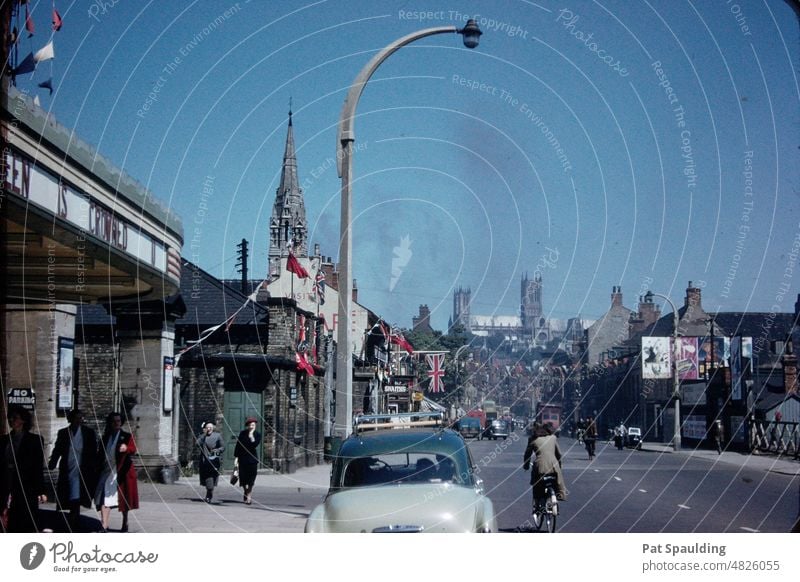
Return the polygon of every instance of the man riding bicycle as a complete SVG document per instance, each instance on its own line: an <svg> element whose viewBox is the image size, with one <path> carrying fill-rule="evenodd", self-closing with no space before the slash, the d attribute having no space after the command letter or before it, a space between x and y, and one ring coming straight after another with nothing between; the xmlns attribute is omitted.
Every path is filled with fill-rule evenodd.
<svg viewBox="0 0 800 582"><path fill-rule="evenodd" d="M543 477L550 474L556 475L556 493L557 499L562 501L566 500L567 493L561 468L561 454L557 440L553 433L552 427L549 423L544 426L537 423L534 426L525 451L523 469L527 471L529 469L532 455L535 454L535 462L530 482L533 487L533 494L535 499Z"/></svg>

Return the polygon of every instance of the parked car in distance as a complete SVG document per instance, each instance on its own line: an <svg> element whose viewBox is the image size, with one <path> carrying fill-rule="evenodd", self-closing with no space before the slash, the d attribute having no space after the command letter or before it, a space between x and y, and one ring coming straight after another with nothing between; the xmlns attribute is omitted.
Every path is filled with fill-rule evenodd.
<svg viewBox="0 0 800 582"><path fill-rule="evenodd" d="M482 431L481 423L479 418L465 416L459 419L456 424L455 428L460 433L463 438L474 438L481 439Z"/></svg>
<svg viewBox="0 0 800 582"><path fill-rule="evenodd" d="M458 433L440 426L429 426L429 421L423 419L435 413L410 413L394 415L371 415L358 418L353 435L343 442L333 463L329 490L323 502L314 509L305 524L306 533L372 533L465 532L485 533L497 531L496 518L492 502L484 493L483 484L474 471L475 466L466 443Z"/></svg>
<svg viewBox="0 0 800 582"><path fill-rule="evenodd" d="M495 420L487 427L487 431L485 434L486 437L495 440L499 438L507 439L510 433L507 422L503 420Z"/></svg>
<svg viewBox="0 0 800 582"><path fill-rule="evenodd" d="M641 445L642 435L641 429L637 427L631 427L627 429L626 446L638 449L641 449Z"/></svg>

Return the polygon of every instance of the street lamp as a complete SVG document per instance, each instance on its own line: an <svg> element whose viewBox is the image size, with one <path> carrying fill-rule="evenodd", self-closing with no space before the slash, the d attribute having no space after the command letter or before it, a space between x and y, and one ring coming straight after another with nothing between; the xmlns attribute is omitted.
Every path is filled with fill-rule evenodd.
<svg viewBox="0 0 800 582"><path fill-rule="evenodd" d="M673 351L672 364L673 390L673 398L675 403L674 416L674 434L673 445L675 451L679 451L681 447L680 420L680 396L678 370L678 363L679 349L678 340L679 314L674 304L667 296L650 291L647 291L646 297L656 296L662 298L671 306L673 313Z"/></svg>
<svg viewBox="0 0 800 582"><path fill-rule="evenodd" d="M379 65L400 48L416 40L437 34L450 33L462 34L466 48L476 48L482 33L474 20L470 19L462 30L454 26L430 28L415 32L401 38L387 46L374 56L361 71L351 85L345 99L339 123L337 145L337 163L338 173L342 181L341 196L338 297L336 384L336 415L333 433L345 438L351 433L352 405L352 331L351 326L352 304L352 287L351 264L352 259L351 226L352 192L351 194L353 144L355 140L353 127L356 106L366 84Z"/></svg>

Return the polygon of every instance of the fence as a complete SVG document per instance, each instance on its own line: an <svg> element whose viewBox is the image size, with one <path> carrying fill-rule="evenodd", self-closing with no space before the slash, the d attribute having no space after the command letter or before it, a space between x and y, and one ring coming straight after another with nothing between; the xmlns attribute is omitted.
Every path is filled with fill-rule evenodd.
<svg viewBox="0 0 800 582"><path fill-rule="evenodd" d="M779 422L763 420L748 421L750 439L749 446L751 451L770 452L800 458L800 423L794 422Z"/></svg>

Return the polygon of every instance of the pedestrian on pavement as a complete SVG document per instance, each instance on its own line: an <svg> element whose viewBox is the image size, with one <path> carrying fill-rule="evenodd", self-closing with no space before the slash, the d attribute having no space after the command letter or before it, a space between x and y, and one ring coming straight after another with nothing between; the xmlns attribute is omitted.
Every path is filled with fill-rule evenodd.
<svg viewBox="0 0 800 582"><path fill-rule="evenodd" d="M215 424L210 421L206 421L203 426L204 433L196 440L201 452L199 471L200 483L206 490L204 501L211 504L213 497L213 491L216 486L218 481L222 454L225 448L221 435L215 431Z"/></svg>
<svg viewBox="0 0 800 582"><path fill-rule="evenodd" d="M67 414L68 426L58 431L56 441L48 463L48 469L53 470L58 466L59 472L56 490L57 503L61 510L69 510L68 523L70 531L78 531L81 507L91 508L97 483L98 463L98 445L96 433L93 429L83 425L83 414L79 409L73 409Z"/></svg>
<svg viewBox="0 0 800 582"><path fill-rule="evenodd" d="M122 514L121 532L128 532L128 512L139 507L137 476L133 463L133 455L138 451L132 434L122 430L122 415L117 412L112 412L107 415L105 428L97 454L101 470L95 494L95 504L101 515L101 532L108 532L111 508L117 507Z"/></svg>
<svg viewBox="0 0 800 582"><path fill-rule="evenodd" d="M545 426L537 426L534 430L533 434L529 437L523 460L523 469L527 471L531 463L531 456L536 455L530 481L533 488L534 503L536 498L542 496L540 489L542 478L549 474L554 474L556 478L556 494L558 499L562 501L566 500L567 493L561 468L561 460L562 456L557 439L553 434L552 427L548 422Z"/></svg>
<svg viewBox="0 0 800 582"><path fill-rule="evenodd" d="M615 427L614 432L614 438L615 446L620 450L624 449L626 434L627 436L627 429L621 420L620 423Z"/></svg>
<svg viewBox="0 0 800 582"><path fill-rule="evenodd" d="M723 446L724 438L724 429L721 420L716 420L713 427L713 437L716 449L719 455L721 454Z"/></svg>
<svg viewBox="0 0 800 582"><path fill-rule="evenodd" d="M254 417L248 417L245 422L245 428L239 434L234 451L235 465L239 471L239 481L244 492L244 496L243 500L245 504L252 504L252 492L257 474L259 463L259 458L257 450L261 442L261 434L256 431L257 421Z"/></svg>
<svg viewBox="0 0 800 582"><path fill-rule="evenodd" d="M39 504L47 501L45 493L43 476L44 464L44 450L41 436L31 432L32 420L30 412L21 406L12 405L8 407L7 416L10 432L0 436L0 465L2 472L0 479L0 531L11 533L34 533L40 531L39 516Z"/></svg>
<svg viewBox="0 0 800 582"><path fill-rule="evenodd" d="M584 436L584 441L590 462L595 456L595 447L597 436L597 429L594 417L592 416L588 416L586 430Z"/></svg>

